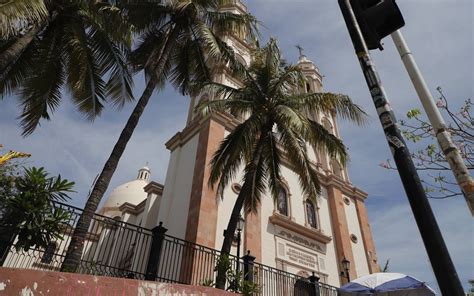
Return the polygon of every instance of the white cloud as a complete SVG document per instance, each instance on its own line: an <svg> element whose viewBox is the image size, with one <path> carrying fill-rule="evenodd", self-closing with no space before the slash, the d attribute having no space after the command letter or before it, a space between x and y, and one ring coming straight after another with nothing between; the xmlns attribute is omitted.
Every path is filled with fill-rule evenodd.
<svg viewBox="0 0 474 296"><path fill-rule="evenodd" d="M10 102L3 105L1 120L0 143L4 144L5 149L13 149L33 154L28 163L37 166L44 166L52 174L60 174L64 177L76 182L75 189L77 193L72 195L74 205L83 206L93 181L101 170L121 132L126 120L130 114L133 103L120 112L108 111L93 123L81 120L70 104L66 102L53 116L51 121L43 123L31 136L24 138L20 136L21 131L17 125L18 121L15 119L18 109ZM109 187L109 190L122 183L134 179L139 168L147 162L152 170L152 178L160 182L164 182L169 155L169 151L164 147L164 143L184 126L187 100L182 100L180 104L173 104L169 106L158 101L168 99L169 90L161 94L155 95L145 111L120 161ZM180 96L174 95L173 99L181 100Z"/></svg>

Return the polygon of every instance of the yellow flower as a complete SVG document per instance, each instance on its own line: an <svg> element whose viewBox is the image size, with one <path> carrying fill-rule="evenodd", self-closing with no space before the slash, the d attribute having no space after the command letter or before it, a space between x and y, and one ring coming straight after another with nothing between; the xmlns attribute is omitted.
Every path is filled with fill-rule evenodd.
<svg viewBox="0 0 474 296"><path fill-rule="evenodd" d="M26 158L31 156L31 154L21 152L13 151L12 150L2 156L0 156L0 166L4 164L8 161L15 158ZM4 146L0 144L0 148L2 148Z"/></svg>

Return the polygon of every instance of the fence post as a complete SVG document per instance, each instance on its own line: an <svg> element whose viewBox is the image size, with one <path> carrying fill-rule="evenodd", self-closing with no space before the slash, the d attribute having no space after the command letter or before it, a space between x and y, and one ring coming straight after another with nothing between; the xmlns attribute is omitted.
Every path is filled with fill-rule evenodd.
<svg viewBox="0 0 474 296"><path fill-rule="evenodd" d="M7 257L10 250L11 246L13 243L15 237L13 235L3 234L0 237L0 266L3 266L3 264Z"/></svg>
<svg viewBox="0 0 474 296"><path fill-rule="evenodd" d="M311 284L312 288L313 291L312 296L320 296L319 277L315 275L314 271L312 274L313 275L308 278Z"/></svg>
<svg viewBox="0 0 474 296"><path fill-rule="evenodd" d="M241 258L244 260L244 278L242 278L246 281L253 282L254 280L254 271L253 273L254 260L257 258L250 254L250 250L248 250L246 255Z"/></svg>
<svg viewBox="0 0 474 296"><path fill-rule="evenodd" d="M145 280L149 280L153 281L156 280L157 273L160 259L161 251L165 234L168 229L162 226L162 222L160 222L158 226L157 226L152 229L152 242L150 250L148 262L145 276Z"/></svg>

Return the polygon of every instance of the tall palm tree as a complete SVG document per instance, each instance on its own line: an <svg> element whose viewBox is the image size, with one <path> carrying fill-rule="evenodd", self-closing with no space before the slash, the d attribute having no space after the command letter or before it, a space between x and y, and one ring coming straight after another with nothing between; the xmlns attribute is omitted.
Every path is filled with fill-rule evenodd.
<svg viewBox="0 0 474 296"><path fill-rule="evenodd" d="M222 99L205 102L199 106L204 113L220 111L227 112L246 119L240 124L223 140L212 158L209 186L213 187L217 184L217 192L222 198L225 187L235 178L243 165L242 187L234 206L226 231L221 254L229 254L238 218L243 207L246 213L256 211L263 195L268 187L271 197L276 200L282 187L281 165L285 158L298 176L300 185L307 196L314 200L321 191L316 166L309 158L306 143L310 143L314 148L327 153L330 157L338 160L341 164L345 164L347 156L345 147L341 140L330 133L309 114L328 113L335 112L340 116L360 124L364 122L366 114L346 96L329 93L303 93L305 82L304 76L297 65L286 64L283 60L276 41L272 39L265 47L256 50L253 61L245 75L241 78L244 86L239 89L216 83L209 84L208 89ZM225 288L225 276L219 270L215 287Z"/></svg>
<svg viewBox="0 0 474 296"><path fill-rule="evenodd" d="M232 50L220 37L227 33L245 34L253 35L255 21L253 17L247 14L239 14L220 9L233 0L206 0L134 1L124 1L120 4L126 11L128 18L140 35L140 42L130 56L131 65L136 72L143 70L146 78L146 86L136 106L132 112L90 194L85 206L84 211L76 226L62 267L62 271L71 271L76 269L80 262L83 245L92 217L109 185L111 178L149 100L155 90L163 87L166 81L170 81L183 95L188 93L195 81L205 81L211 78L208 66L212 64L230 62L236 72L243 68L237 62Z"/></svg>
<svg viewBox="0 0 474 296"><path fill-rule="evenodd" d="M132 79L127 67L126 56L131 45L131 28L122 18L119 10L105 3L93 0L11 0L2 2L0 12L0 93L2 98L10 94L16 94L23 108L21 116L21 124L24 136L31 134L39 124L41 119L50 119L50 115L60 104L64 91L68 91L75 105L90 120L101 114L105 103L109 100L115 105L120 107L132 99Z"/></svg>

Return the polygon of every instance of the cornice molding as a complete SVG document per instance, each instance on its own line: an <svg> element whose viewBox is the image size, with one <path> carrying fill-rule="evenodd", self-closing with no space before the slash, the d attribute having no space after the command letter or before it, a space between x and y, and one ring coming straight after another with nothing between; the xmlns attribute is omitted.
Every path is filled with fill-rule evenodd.
<svg viewBox="0 0 474 296"><path fill-rule="evenodd" d="M324 185L330 187L328 186L332 186L336 187L341 190L341 192L349 197L361 200L361 201L365 202L368 196L368 193L354 186L349 182L348 182L333 174L328 174L325 181L326 181Z"/></svg>
<svg viewBox="0 0 474 296"><path fill-rule="evenodd" d="M154 181L149 182L144 188L144 191L148 194L153 193L151 194L163 195L164 185L161 184Z"/></svg>
<svg viewBox="0 0 474 296"><path fill-rule="evenodd" d="M144 209L146 204L146 199L145 199L137 205L136 206L130 203L126 202L122 204L119 208L123 213L128 213L134 215L138 215L143 212Z"/></svg>
<svg viewBox="0 0 474 296"><path fill-rule="evenodd" d="M319 242L324 244L328 244L332 239L332 237L325 235L321 231L309 228L299 224L295 222L284 216L278 214L274 214L269 217L269 221L273 224L292 231L298 234L308 238Z"/></svg>
<svg viewBox="0 0 474 296"><path fill-rule="evenodd" d="M197 117L186 126L182 131L175 134L165 145L168 150L173 151L178 147L182 146L186 143L199 132L202 127L210 120L214 121L225 127L228 131L235 129L240 122L240 121L230 114L226 112L213 112L208 115L204 117L200 116Z"/></svg>

